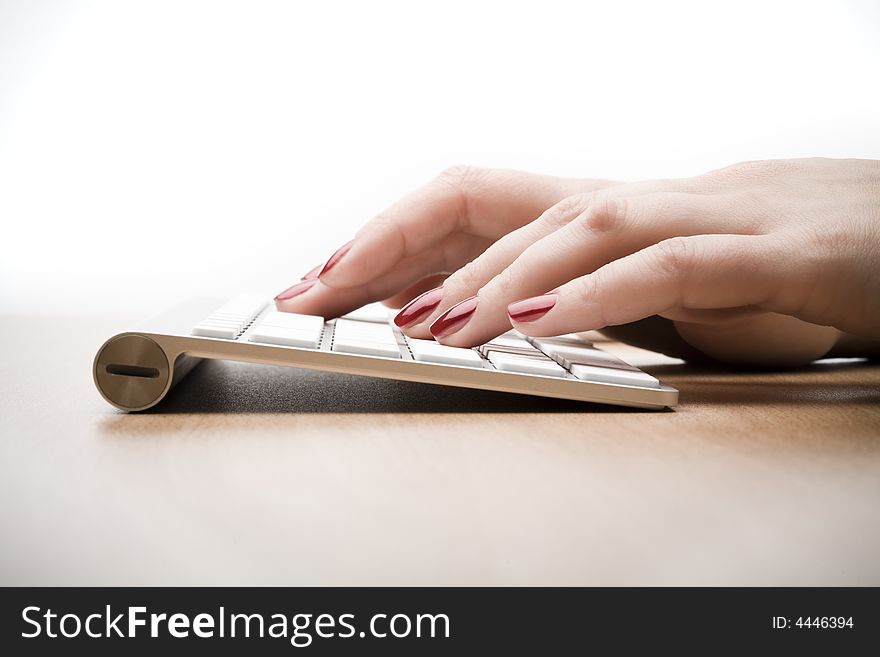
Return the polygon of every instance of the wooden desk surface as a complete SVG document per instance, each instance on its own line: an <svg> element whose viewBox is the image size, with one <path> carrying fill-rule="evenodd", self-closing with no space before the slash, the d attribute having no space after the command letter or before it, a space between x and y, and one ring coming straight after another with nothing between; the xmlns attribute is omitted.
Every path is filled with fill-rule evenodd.
<svg viewBox="0 0 880 657"><path fill-rule="evenodd" d="M731 373L668 364L645 368L681 390L681 405L673 412L648 412L270 367L210 362L195 370L155 412L127 416L104 403L91 383L90 362L103 340L127 326L125 321L2 319L0 470L0 585L337 585L341 584L754 585L879 585L880 577L880 365L820 365L793 373ZM611 344L605 347L643 364L656 357Z"/></svg>

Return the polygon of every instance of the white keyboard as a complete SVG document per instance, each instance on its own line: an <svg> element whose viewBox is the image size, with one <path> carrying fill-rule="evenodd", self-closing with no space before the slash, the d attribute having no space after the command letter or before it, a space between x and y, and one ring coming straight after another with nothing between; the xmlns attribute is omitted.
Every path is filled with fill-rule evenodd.
<svg viewBox="0 0 880 657"><path fill-rule="evenodd" d="M95 380L105 399L126 410L141 410L157 403L179 377L179 365L193 358L213 358L259 362L448 385L651 408L663 408L677 403L677 390L661 384L659 380L575 335L533 339L512 330L477 348L459 348L405 336L391 320L396 312L375 303L337 319L326 321L321 317L278 312L264 297L239 297L224 303L192 302L147 323L146 331L121 334L108 341L95 359ZM194 317L186 329L186 317ZM158 397L142 403L156 393Z"/></svg>
<svg viewBox="0 0 880 657"><path fill-rule="evenodd" d="M261 315L265 300L241 298L233 300L218 309L192 328L192 335L229 340L243 339L254 343L430 363L542 376L652 388L661 387L658 379L597 348L576 336L564 336L552 338L530 338L511 331L477 348L460 348L443 345L433 340L416 339L405 336L391 320L395 312L376 303L338 319L326 321L322 317L269 310Z"/></svg>

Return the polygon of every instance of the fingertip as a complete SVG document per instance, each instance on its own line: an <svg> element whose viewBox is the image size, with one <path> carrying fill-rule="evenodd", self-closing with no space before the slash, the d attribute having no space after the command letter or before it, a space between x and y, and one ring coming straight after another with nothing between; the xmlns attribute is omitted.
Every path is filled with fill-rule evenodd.
<svg viewBox="0 0 880 657"><path fill-rule="evenodd" d="M422 323L439 305L442 299L443 293L442 286L427 291L416 297L401 309L394 319L394 323L402 329Z"/></svg>
<svg viewBox="0 0 880 657"><path fill-rule="evenodd" d="M317 265L307 272L301 279L302 281L316 279L322 270L326 263L322 263Z"/></svg>
<svg viewBox="0 0 880 657"><path fill-rule="evenodd" d="M456 333L467 325L474 315L477 309L479 302L479 298L475 295L459 302L445 311L430 324L429 329L434 338L440 341L451 336Z"/></svg>
<svg viewBox="0 0 880 657"><path fill-rule="evenodd" d="M523 299L512 303L508 306L508 316L514 329L530 337L547 337L602 328L601 313L589 303L584 305L571 287L575 282L571 282L549 293Z"/></svg>
<svg viewBox="0 0 880 657"><path fill-rule="evenodd" d="M328 287L339 289L351 288L363 285L384 275L392 266L400 261L399 256L382 241L368 235L350 240L341 246L329 257L317 276L318 280Z"/></svg>
<svg viewBox="0 0 880 657"><path fill-rule="evenodd" d="M307 280L303 280L291 286L280 293L274 298L277 304L280 302L288 301L306 292L314 286L318 282L317 279L309 279Z"/></svg>
<svg viewBox="0 0 880 657"><path fill-rule="evenodd" d="M405 334L409 338L425 340L434 340L435 338L430 332L428 325L424 324L419 324L413 326L401 328L401 332Z"/></svg>
<svg viewBox="0 0 880 657"><path fill-rule="evenodd" d="M344 244L335 251L325 263L317 275L317 278L323 281L326 274L335 268L339 263L349 252L354 244L354 238Z"/></svg>
<svg viewBox="0 0 880 657"><path fill-rule="evenodd" d="M562 334L566 332L555 328L554 323L538 320L527 322L519 322L510 318L511 327L524 335L531 337L544 337Z"/></svg>

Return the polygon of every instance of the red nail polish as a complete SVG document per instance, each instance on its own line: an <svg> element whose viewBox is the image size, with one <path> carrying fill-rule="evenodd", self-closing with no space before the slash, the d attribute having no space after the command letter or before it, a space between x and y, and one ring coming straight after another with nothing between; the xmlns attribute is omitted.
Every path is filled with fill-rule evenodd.
<svg viewBox="0 0 880 657"><path fill-rule="evenodd" d="M464 300L450 308L436 319L429 328L432 335L436 338L440 338L445 337L460 330L472 317L476 309L478 302L478 298L474 296Z"/></svg>
<svg viewBox="0 0 880 657"><path fill-rule="evenodd" d="M523 323L531 322L541 318L554 307L558 299L558 295L553 293L548 293L543 295L520 300L509 304L508 309L508 313L511 319L518 322Z"/></svg>
<svg viewBox="0 0 880 657"><path fill-rule="evenodd" d="M304 293L310 289L317 283L317 279L308 280L302 281L290 287L275 297L276 301L288 300Z"/></svg>
<svg viewBox="0 0 880 657"><path fill-rule="evenodd" d="M336 250L326 262L318 275L319 278L333 268L348 252L351 248L355 240L351 240Z"/></svg>
<svg viewBox="0 0 880 657"><path fill-rule="evenodd" d="M439 304L442 298L443 291L443 287L437 287L425 292L414 299L401 309L394 319L394 323L401 328L412 325L426 318Z"/></svg>
<svg viewBox="0 0 880 657"><path fill-rule="evenodd" d="M308 272L303 276L302 276L301 280L309 280L317 278L319 273L323 269L323 263L316 266Z"/></svg>

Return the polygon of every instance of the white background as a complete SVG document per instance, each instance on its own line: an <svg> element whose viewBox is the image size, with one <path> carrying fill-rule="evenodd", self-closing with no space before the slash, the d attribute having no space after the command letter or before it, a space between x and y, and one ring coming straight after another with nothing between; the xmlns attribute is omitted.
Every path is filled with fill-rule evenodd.
<svg viewBox="0 0 880 657"><path fill-rule="evenodd" d="M0 312L149 314L188 294L276 293L327 256L373 214L447 165L462 163L621 179L690 175L745 159L810 156L880 157L880 2L593 3L581 2L235 2L47 2L0 0Z"/></svg>

